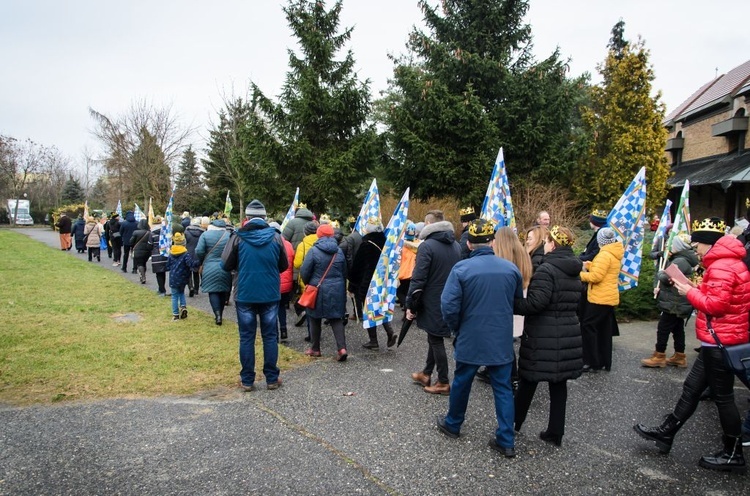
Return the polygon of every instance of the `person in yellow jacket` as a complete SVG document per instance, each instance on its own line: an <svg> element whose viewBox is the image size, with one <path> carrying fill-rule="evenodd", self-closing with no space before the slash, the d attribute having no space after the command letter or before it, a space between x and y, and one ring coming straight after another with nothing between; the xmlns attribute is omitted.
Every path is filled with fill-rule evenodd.
<svg viewBox="0 0 750 496"><path fill-rule="evenodd" d="M615 308L619 303L618 277L624 252L624 245L610 227L600 228L597 234L597 242L600 248L599 252L591 262L584 262L584 269L580 274L582 283L588 283L587 301L584 305L581 321L581 329L583 341L583 372L595 372L600 369L611 370L612 360L612 337L619 334L615 313Z"/></svg>
<svg viewBox="0 0 750 496"><path fill-rule="evenodd" d="M416 226L413 222L409 221L405 230L403 247L401 253L401 261L398 274L399 285L397 289L397 299L402 309L405 310L405 303L413 271L415 266L417 249L421 240L416 239Z"/></svg>
<svg viewBox="0 0 750 496"><path fill-rule="evenodd" d="M306 256L310 251L318 238L316 232L319 225L317 221L308 221L304 227L304 237L300 243L296 246L293 268L294 266L294 280L297 282L300 294L304 293L304 284L301 279L299 272ZM306 313L303 307L300 307L295 301L295 310L299 318L295 325L299 328L306 319ZM308 334L305 340L310 342L310 328L308 323Z"/></svg>

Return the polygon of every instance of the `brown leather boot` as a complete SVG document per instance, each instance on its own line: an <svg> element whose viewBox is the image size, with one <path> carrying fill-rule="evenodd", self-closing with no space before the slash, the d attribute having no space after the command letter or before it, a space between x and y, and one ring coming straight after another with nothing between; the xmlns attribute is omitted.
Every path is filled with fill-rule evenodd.
<svg viewBox="0 0 750 496"><path fill-rule="evenodd" d="M416 384L420 384L424 387L429 387L431 383L431 379L428 375L423 372L416 372L411 374L412 379Z"/></svg>
<svg viewBox="0 0 750 496"><path fill-rule="evenodd" d="M686 368L687 364L686 353L681 353L675 352L673 356L665 360L667 365L673 366L681 368Z"/></svg>
<svg viewBox="0 0 750 496"><path fill-rule="evenodd" d="M431 394L449 395L450 391L450 384L437 382L434 386L428 386L424 388L424 391Z"/></svg>
<svg viewBox="0 0 750 496"><path fill-rule="evenodd" d="M657 352L655 351L651 357L646 359L642 359L641 362L642 366L652 368L664 368L666 365L666 357L665 353Z"/></svg>

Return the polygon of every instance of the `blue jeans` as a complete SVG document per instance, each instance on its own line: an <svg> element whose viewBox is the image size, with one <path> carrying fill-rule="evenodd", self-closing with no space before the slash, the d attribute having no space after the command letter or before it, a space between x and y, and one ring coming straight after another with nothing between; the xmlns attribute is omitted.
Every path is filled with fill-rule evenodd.
<svg viewBox="0 0 750 496"><path fill-rule="evenodd" d="M264 356L263 373L266 379L267 384L277 383L279 379L279 369L277 365L278 356L277 329L278 302L262 303L244 303L236 302L236 308L239 332L239 354L241 366L240 378L243 385L252 386L255 380L255 343L258 319L260 317L261 334Z"/></svg>
<svg viewBox="0 0 750 496"><path fill-rule="evenodd" d="M172 311L173 315L179 315L180 311L180 307L186 306L186 300L184 291L184 287L182 288L177 288L171 287L171 293Z"/></svg>
<svg viewBox="0 0 750 496"><path fill-rule="evenodd" d="M514 401L511 383L511 376L512 362L504 365L486 366L487 372L490 377L493 390L496 415L498 426L496 433L496 441L499 446L505 448L514 448ZM479 366L460 362L457 361L450 393L448 413L445 418L445 425L452 432L459 433L464 420L473 381Z"/></svg>

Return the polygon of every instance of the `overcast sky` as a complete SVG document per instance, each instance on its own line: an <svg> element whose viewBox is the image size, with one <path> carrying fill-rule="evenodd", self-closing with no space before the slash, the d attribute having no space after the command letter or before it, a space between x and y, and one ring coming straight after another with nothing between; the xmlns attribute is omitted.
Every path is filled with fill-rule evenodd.
<svg viewBox="0 0 750 496"><path fill-rule="evenodd" d="M133 101L143 99L157 106L171 105L181 122L198 130L192 140L200 152L204 146L204 139L226 95L245 95L251 79L269 96L276 97L288 69L287 49L296 47L282 11L285 0L1 0L0 9L0 134L55 146L76 162L81 162L84 148L94 152L98 147L90 132L94 125L88 113L89 106L113 118L127 111ZM750 57L750 40L746 29L747 2L738 0L531 0L527 21L532 25L536 58L545 58L559 45L563 57L570 59L571 77L588 71L597 82L596 66L604 60L612 26L621 18L626 22L625 37L629 40L644 38L656 74L655 89L660 90L669 113L701 85L743 63ZM386 55L404 53L407 35L423 18L415 0L344 0L341 26L354 28L351 44L360 78L370 78L373 95L386 88L393 67Z"/></svg>

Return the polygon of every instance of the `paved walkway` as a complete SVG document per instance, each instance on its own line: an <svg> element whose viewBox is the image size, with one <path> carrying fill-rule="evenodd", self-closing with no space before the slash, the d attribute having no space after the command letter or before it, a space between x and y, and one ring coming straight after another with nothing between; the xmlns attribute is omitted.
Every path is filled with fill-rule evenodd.
<svg viewBox="0 0 750 496"><path fill-rule="evenodd" d="M351 356L345 364L334 362L333 335L324 333L323 359L284 374L284 388L246 393L218 389L193 396L131 400L125 399L24 408L0 407L0 494L374 494L419 495L452 494L639 494L662 495L689 494L737 495L750 493L749 477L718 474L697 467L698 457L720 447L720 429L714 404L704 402L679 434L671 455L664 456L631 430L635 422L655 423L674 406L687 370L640 368L638 360L651 352L655 338L655 321L621 324L621 338L616 338L613 371L585 376L570 383L566 434L560 449L543 442L536 435L546 427L547 407L546 387L541 386L517 443L517 458L507 461L486 446L496 426L490 387L476 382L460 440L445 439L434 427L434 416L446 413L447 397L427 395L410 382L409 373L421 368L427 348L423 332L414 327L401 348L378 353L361 349L367 333L350 325L346 332ZM40 241L59 248L54 232L44 229L18 230ZM292 326L291 348L304 350L303 330ZM737 403L744 414L748 407L748 391L736 385ZM189 306L209 310L206 296L189 299ZM137 276L123 273L102 260L102 270L112 270L137 284ZM687 343L692 349L696 344L691 325ZM226 317L234 318L231 306Z"/></svg>

